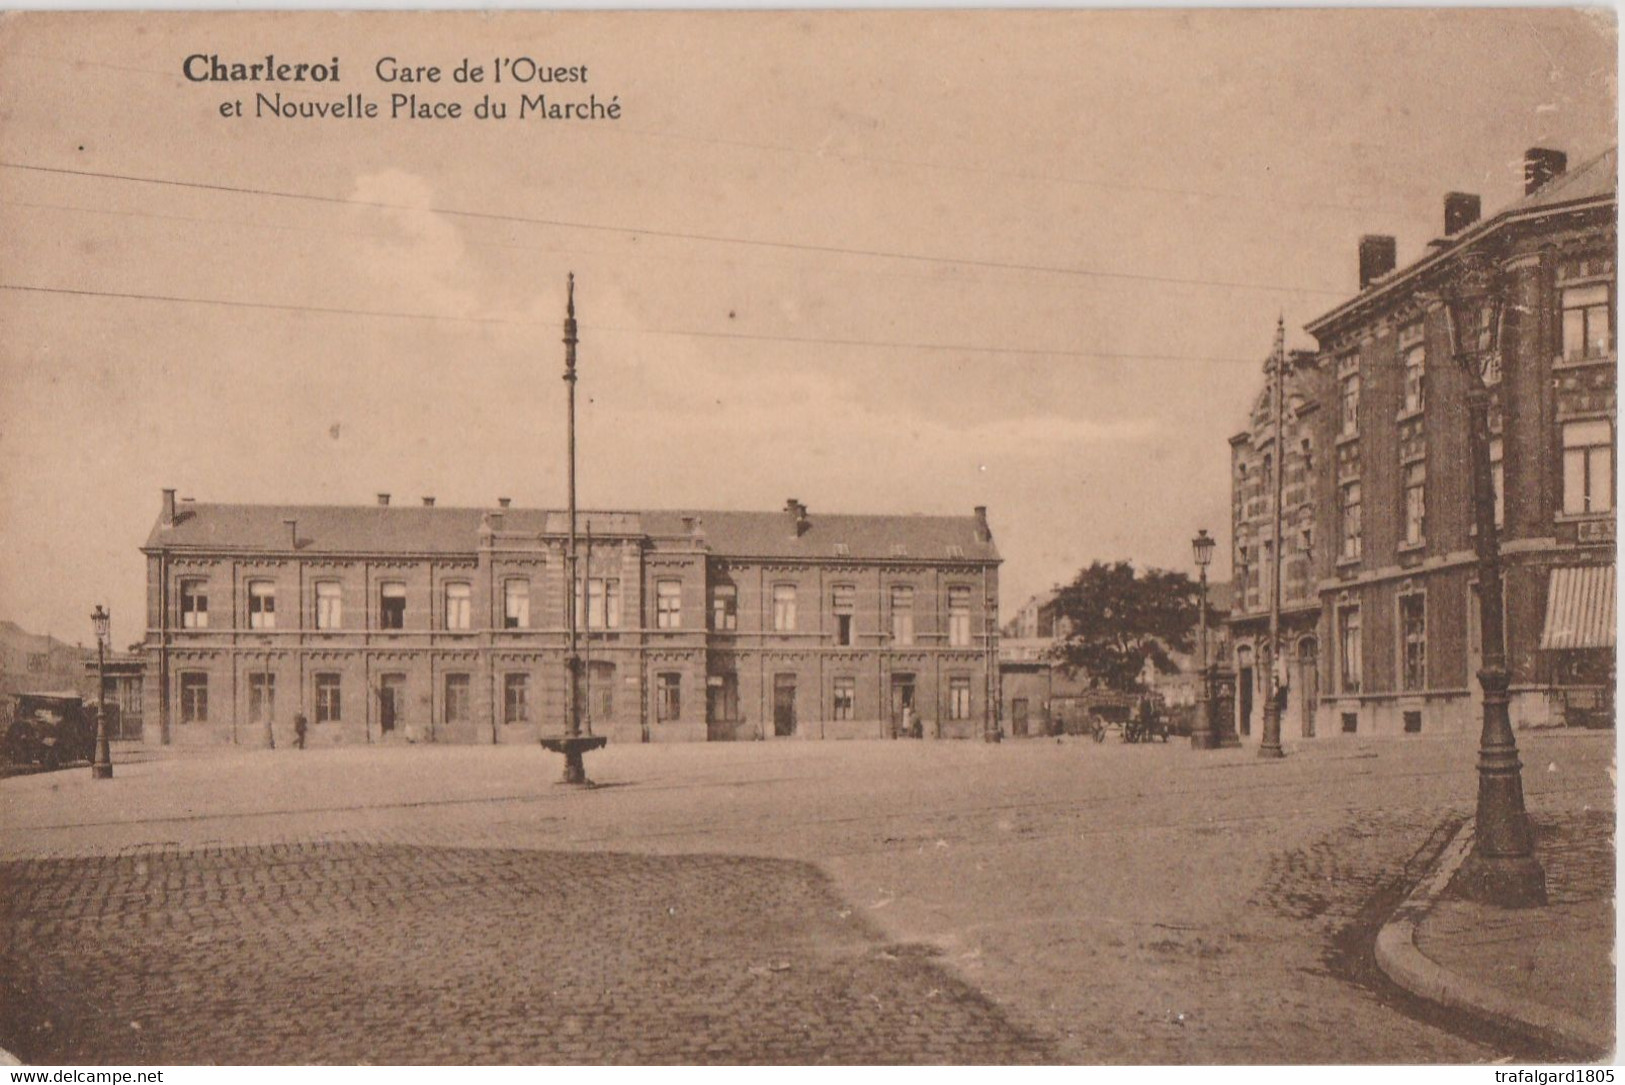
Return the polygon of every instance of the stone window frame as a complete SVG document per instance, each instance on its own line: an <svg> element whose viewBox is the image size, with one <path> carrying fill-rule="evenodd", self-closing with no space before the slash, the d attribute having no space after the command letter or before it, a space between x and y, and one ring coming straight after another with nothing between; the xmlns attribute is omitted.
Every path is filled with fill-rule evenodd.
<svg viewBox="0 0 1625 1085"><path fill-rule="evenodd" d="M503 725L531 723L531 673L527 671L505 671L503 675ZM520 694L517 698L516 691Z"/></svg>
<svg viewBox="0 0 1625 1085"><path fill-rule="evenodd" d="M313 674L313 714L315 723L342 722L342 678L340 672L320 671Z"/></svg>
<svg viewBox="0 0 1625 1085"><path fill-rule="evenodd" d="M207 671L183 670L178 672L179 722L183 724L208 723L209 676Z"/></svg>
<svg viewBox="0 0 1625 1085"><path fill-rule="evenodd" d="M209 628L208 613L208 578L204 577L182 576L179 580L178 594L179 624L182 629L205 629ZM195 606L198 601L202 604L200 609ZM192 609L188 607L189 601L193 604Z"/></svg>
<svg viewBox="0 0 1625 1085"><path fill-rule="evenodd" d="M461 671L447 671L442 674L441 688L442 692L441 719L444 724L449 726L469 723L472 719L472 698L473 678L471 672ZM454 689L458 691L459 696L453 697Z"/></svg>
<svg viewBox="0 0 1625 1085"><path fill-rule="evenodd" d="M1399 688L1404 693L1424 693L1428 687L1429 664L1427 649L1428 623L1425 588L1418 586L1408 580L1403 582L1394 599L1396 668ZM1414 639L1407 625L1406 607L1413 600L1420 608L1420 632ZM1413 675L1413 649L1416 668Z"/></svg>
<svg viewBox="0 0 1625 1085"><path fill-rule="evenodd" d="M246 589L247 623L249 629L276 629L276 583L274 579L262 577L255 577L247 581ZM263 591L256 591L257 588L268 589Z"/></svg>
<svg viewBox="0 0 1625 1085"><path fill-rule="evenodd" d="M343 628L343 594L342 583L338 578L324 577L314 581L312 585L313 625L316 630L324 632L335 631ZM326 588L334 589L332 595L323 595Z"/></svg>
<svg viewBox="0 0 1625 1085"><path fill-rule="evenodd" d="M441 595L442 601L442 625L444 630L450 632L470 632L473 628L472 606L474 595L472 581L459 579L445 581L442 585ZM462 589L464 593L458 598L462 605L461 624L453 624L453 597L452 593L454 589Z"/></svg>

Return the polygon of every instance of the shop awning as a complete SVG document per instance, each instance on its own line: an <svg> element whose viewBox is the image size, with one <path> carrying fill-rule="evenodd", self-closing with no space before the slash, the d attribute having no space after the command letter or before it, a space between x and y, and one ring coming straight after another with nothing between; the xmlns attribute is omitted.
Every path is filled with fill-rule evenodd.
<svg viewBox="0 0 1625 1085"><path fill-rule="evenodd" d="M1544 650L1607 649L1615 647L1615 567L1611 565L1558 567L1551 570L1543 635L1540 647Z"/></svg>

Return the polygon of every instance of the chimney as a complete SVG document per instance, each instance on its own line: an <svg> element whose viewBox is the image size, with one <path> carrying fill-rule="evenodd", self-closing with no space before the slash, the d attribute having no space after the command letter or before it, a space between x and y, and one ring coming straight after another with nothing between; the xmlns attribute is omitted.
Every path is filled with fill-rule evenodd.
<svg viewBox="0 0 1625 1085"><path fill-rule="evenodd" d="M294 549L298 549L297 519L293 518L283 518L283 523L288 527L290 546Z"/></svg>
<svg viewBox="0 0 1625 1085"><path fill-rule="evenodd" d="M488 513L486 518L490 528L494 532L500 532L504 530L505 520L505 514L501 511Z"/></svg>
<svg viewBox="0 0 1625 1085"><path fill-rule="evenodd" d="M684 533L693 537L695 520L693 516L686 515L681 517L681 521L683 525Z"/></svg>
<svg viewBox="0 0 1625 1085"><path fill-rule="evenodd" d="M976 532L978 541L984 543L991 542L991 530L988 522L986 506L975 506L974 513L977 524Z"/></svg>
<svg viewBox="0 0 1625 1085"><path fill-rule="evenodd" d="M161 526L165 528L174 527L176 520L176 510L175 503L176 489L167 488L162 490L162 505Z"/></svg>
<svg viewBox="0 0 1625 1085"><path fill-rule="evenodd" d="M1567 162L1567 155L1561 151L1537 147L1526 150L1524 167L1525 175L1525 195L1532 194L1549 182L1565 173Z"/></svg>
<svg viewBox="0 0 1625 1085"><path fill-rule="evenodd" d="M797 515L799 509L801 508L800 503L796 498L792 497L787 499L784 511L793 517Z"/></svg>
<svg viewBox="0 0 1625 1085"><path fill-rule="evenodd" d="M1477 222L1481 214L1481 203L1479 195L1459 192L1451 192L1446 194L1444 201L1444 232L1446 236L1454 235Z"/></svg>
<svg viewBox="0 0 1625 1085"><path fill-rule="evenodd" d="M499 497L498 500L499 507L505 510L509 508L511 504L511 498L507 497Z"/></svg>
<svg viewBox="0 0 1625 1085"><path fill-rule="evenodd" d="M807 507L795 498L788 498L785 510L792 518L794 531L798 537L804 534L811 527Z"/></svg>
<svg viewBox="0 0 1625 1085"><path fill-rule="evenodd" d="M422 503L424 507L434 507L435 503L435 498L432 496L424 496L422 499Z"/></svg>
<svg viewBox="0 0 1625 1085"><path fill-rule="evenodd" d="M1363 235L1359 242L1359 271L1360 289L1364 289L1377 279L1392 272L1396 265L1396 242L1392 235Z"/></svg>
<svg viewBox="0 0 1625 1085"><path fill-rule="evenodd" d="M380 507L387 507L390 502L390 495L387 493L377 493L377 502Z"/></svg>

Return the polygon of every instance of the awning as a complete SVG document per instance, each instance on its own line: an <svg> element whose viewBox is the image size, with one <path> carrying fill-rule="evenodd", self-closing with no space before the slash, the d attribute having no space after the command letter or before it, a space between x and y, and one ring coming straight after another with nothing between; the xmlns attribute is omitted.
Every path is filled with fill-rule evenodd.
<svg viewBox="0 0 1625 1085"><path fill-rule="evenodd" d="M1544 650L1613 649L1616 641L1615 570L1613 565L1558 567L1551 570L1543 635L1540 647Z"/></svg>

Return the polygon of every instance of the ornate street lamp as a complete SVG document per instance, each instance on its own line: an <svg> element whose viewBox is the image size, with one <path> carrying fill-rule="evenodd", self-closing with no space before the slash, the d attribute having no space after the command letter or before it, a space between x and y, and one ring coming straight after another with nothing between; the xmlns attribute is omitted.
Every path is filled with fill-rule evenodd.
<svg viewBox="0 0 1625 1085"><path fill-rule="evenodd" d="M1497 257L1479 249L1459 257L1455 275L1444 289L1453 357L1465 377L1472 502L1475 527L1482 657L1478 677L1483 690L1483 720L1477 768L1479 776L1474 848L1456 877L1457 888L1472 899L1515 907L1546 904L1545 875L1533 852L1532 835L1524 804L1520 763L1509 715L1509 683L1503 621L1503 589L1490 454L1488 375L1500 367L1498 352L1506 286Z"/></svg>
<svg viewBox="0 0 1625 1085"><path fill-rule="evenodd" d="M1192 541L1193 558L1199 570L1200 595L1199 640L1199 662L1195 719L1192 727L1191 742L1192 748L1203 749L1211 748L1215 745L1209 706L1209 666L1207 624L1208 594L1207 570L1214 554L1215 542L1206 529L1200 529Z"/></svg>
<svg viewBox="0 0 1625 1085"><path fill-rule="evenodd" d="M105 653L110 633L110 614L99 603L91 615L96 638L98 659L97 721L96 742L92 767L93 779L112 779L113 769L110 753L110 742L106 724L105 677Z"/></svg>

